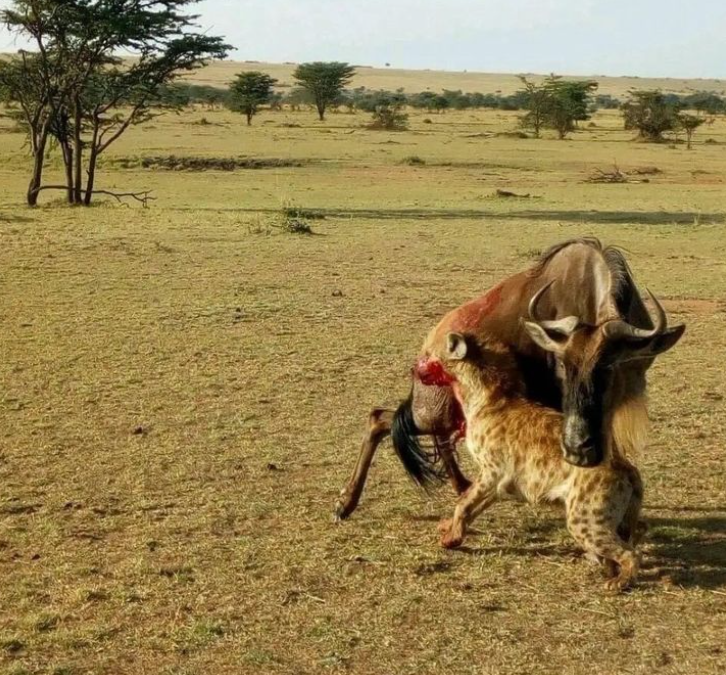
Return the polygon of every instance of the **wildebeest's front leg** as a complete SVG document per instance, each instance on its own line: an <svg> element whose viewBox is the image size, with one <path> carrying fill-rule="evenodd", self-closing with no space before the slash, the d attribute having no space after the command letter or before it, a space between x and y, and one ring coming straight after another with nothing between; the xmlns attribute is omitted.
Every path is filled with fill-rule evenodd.
<svg viewBox="0 0 726 675"><path fill-rule="evenodd" d="M452 437L444 438L440 437L436 437L435 441L438 449L450 482L456 494L461 495L467 491L471 485L471 483L462 472L457 462L456 453L455 442Z"/></svg>
<svg viewBox="0 0 726 675"><path fill-rule="evenodd" d="M368 422L368 429L363 441L360 453L352 475L346 486L342 490L334 508L334 516L336 520L347 518L356 508L363 490L369 469L378 446L383 439L390 435L395 411L382 408L374 408L370 414Z"/></svg>
<svg viewBox="0 0 726 675"><path fill-rule="evenodd" d="M334 516L336 520L343 520L350 516L357 507L361 496L374 455L379 445L391 432L395 411L382 408L375 408L369 415L368 426L355 467L350 479L339 495L334 508ZM471 484L459 467L456 458L454 437L450 436L436 436L435 439L445 471L455 492L460 495L464 493Z"/></svg>

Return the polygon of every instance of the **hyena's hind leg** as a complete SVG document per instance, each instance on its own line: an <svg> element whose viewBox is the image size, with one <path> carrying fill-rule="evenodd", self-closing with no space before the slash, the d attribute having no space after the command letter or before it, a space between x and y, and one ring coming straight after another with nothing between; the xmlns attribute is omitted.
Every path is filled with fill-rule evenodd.
<svg viewBox="0 0 726 675"><path fill-rule="evenodd" d="M621 591L631 585L637 575L640 563L640 557L631 541L620 536L618 532L622 525L633 523L632 527L637 529L638 517L640 510L640 501L628 486L624 486L625 493L620 495L628 502L618 504L608 499L597 498L573 501L568 509L567 520L568 528L574 538L587 553L595 556L603 562L606 573L610 578L606 585L607 589Z"/></svg>
<svg viewBox="0 0 726 675"><path fill-rule="evenodd" d="M628 476L632 489L632 494L623 518L618 527L618 533L621 538L635 548L640 544L648 529L647 523L640 519L643 499L643 485L638 469L632 466L629 467Z"/></svg>

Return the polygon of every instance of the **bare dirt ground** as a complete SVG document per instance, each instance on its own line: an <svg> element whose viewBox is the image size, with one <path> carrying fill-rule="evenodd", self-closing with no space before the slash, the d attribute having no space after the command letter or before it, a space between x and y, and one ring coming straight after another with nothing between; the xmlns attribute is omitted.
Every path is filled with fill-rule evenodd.
<svg viewBox="0 0 726 675"><path fill-rule="evenodd" d="M724 477L726 310L725 170L726 124L719 122L700 131L694 151L632 143L613 114L597 115L592 126L565 142L488 136L513 128L513 115L491 112L413 116L412 131L393 134L362 131L363 115L333 115L322 125L309 114L263 114L251 129L230 113L202 110L156 119L148 130L136 130L108 157L100 187L153 188L158 199L149 209L103 204L84 211L54 203L29 211L20 205L27 175L21 135L4 128L0 180L0 669L20 674L403 673L722 673L726 668L726 488ZM686 321L687 336L651 370L652 443L638 460L646 482L646 517L650 525L641 580L631 593L612 597L570 540L557 511L500 503L482 516L465 549L451 553L437 548L436 521L450 512L454 498L447 487L427 497L410 486L387 445L381 449L359 510L344 524L333 525L331 507L353 464L370 406L395 403L406 394L407 372L425 333L441 314L527 264L549 244L588 233L626 248L638 282L665 299L672 322ZM317 160L302 167L203 172L121 168L122 158L163 155L293 157ZM662 171L643 184L593 185L585 181L595 167L607 169L615 160L622 170L653 165ZM287 235L277 228L283 203L321 211L312 236ZM496 188L532 195L526 199L497 199ZM401 163L414 154L425 164Z"/></svg>

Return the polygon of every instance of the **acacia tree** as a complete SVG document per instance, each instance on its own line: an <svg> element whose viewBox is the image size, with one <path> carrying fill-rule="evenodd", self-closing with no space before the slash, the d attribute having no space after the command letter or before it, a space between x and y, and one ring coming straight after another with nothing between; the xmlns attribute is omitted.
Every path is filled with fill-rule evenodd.
<svg viewBox="0 0 726 675"><path fill-rule="evenodd" d="M681 113L677 115L678 127L685 132L687 140L687 148L688 150L692 149L692 141L693 135L697 129L707 121L705 118L686 113Z"/></svg>
<svg viewBox="0 0 726 675"><path fill-rule="evenodd" d="M557 76L552 75L545 80L544 88L547 93L547 103L544 109L544 125L556 131L560 139L565 139L567 134L577 129L577 122L589 119L589 107L593 93L599 85L594 81L566 81Z"/></svg>
<svg viewBox="0 0 726 675"><path fill-rule="evenodd" d="M41 184L45 159L51 132L51 127L56 118L54 111L54 104L51 100L51 90L47 87L40 65L42 60L36 55L21 52L18 58L0 62L0 94L4 103L18 105L15 109L10 110L8 114L14 120L26 131L33 164L26 199L29 205L34 205L37 201L37 190Z"/></svg>
<svg viewBox="0 0 726 675"><path fill-rule="evenodd" d="M229 104L231 110L245 114L248 126L251 125L252 118L257 112L259 106L270 101L277 80L266 74L255 71L239 73L230 87Z"/></svg>
<svg viewBox="0 0 726 675"><path fill-rule="evenodd" d="M531 129L535 138L539 138L541 130L545 123L546 110L550 102L550 92L546 89L545 85L539 85L529 80L524 76L520 74L519 78L524 87L515 94L521 97L528 112L520 119L520 125L524 128Z"/></svg>
<svg viewBox="0 0 726 675"><path fill-rule="evenodd" d="M355 73L355 68L347 63L341 62L313 62L300 64L295 70L293 76L300 87L308 92L313 100L318 111L319 119L323 122L326 108L337 98L342 94L346 86L352 79Z"/></svg>
<svg viewBox="0 0 726 675"><path fill-rule="evenodd" d="M633 90L629 92L631 100L623 105L624 126L626 130L637 130L640 139L651 142L662 142L664 133L678 128L678 116L680 105L677 99L666 97L661 91L653 90Z"/></svg>
<svg viewBox="0 0 726 675"><path fill-rule="evenodd" d="M94 188L98 157L131 126L145 122L155 114L154 106L162 97L164 89L182 73L199 67L211 58L224 58L229 48L220 38L194 32L198 16L184 11L199 0L14 0L11 9L0 11L0 19L8 29L30 40L38 51L30 57L21 54L10 61L10 67L38 83L32 87L7 79L5 83L9 98L19 102L23 99L32 103L21 107L28 127L34 159L34 167L27 198L30 205L35 205L40 190L65 189L71 203L89 205L95 192L109 193ZM65 167L66 185L42 185L43 149L50 136L54 137L61 148ZM118 52L130 53L135 58L125 62L117 56Z"/></svg>

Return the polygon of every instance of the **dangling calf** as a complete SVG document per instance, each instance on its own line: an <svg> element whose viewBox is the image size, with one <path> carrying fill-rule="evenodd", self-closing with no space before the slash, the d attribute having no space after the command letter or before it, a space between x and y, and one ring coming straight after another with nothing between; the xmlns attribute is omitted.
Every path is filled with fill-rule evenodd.
<svg viewBox="0 0 726 675"><path fill-rule="evenodd" d="M619 454L606 451L604 461L595 468L583 468L572 465L564 459L561 444L563 418L562 414L532 402L525 397L511 349L497 340L450 332L438 340L431 350L431 359L441 363L441 369L432 368L428 385L451 385L463 408L467 423L467 447L478 465L478 475L470 488L458 499L453 518L442 522L439 528L443 547L454 548L462 543L468 524L484 510L504 495L518 497L531 503L548 502L564 502L568 530L586 552L595 556L604 564L611 577L609 588L623 590L635 579L639 564L639 556L635 548L642 533L639 522L643 491L641 479L637 468Z"/></svg>

